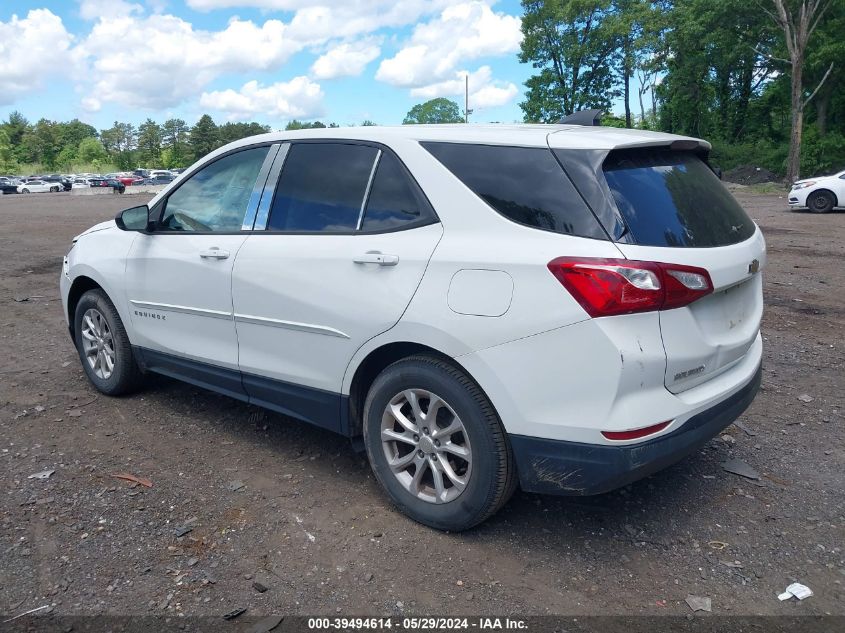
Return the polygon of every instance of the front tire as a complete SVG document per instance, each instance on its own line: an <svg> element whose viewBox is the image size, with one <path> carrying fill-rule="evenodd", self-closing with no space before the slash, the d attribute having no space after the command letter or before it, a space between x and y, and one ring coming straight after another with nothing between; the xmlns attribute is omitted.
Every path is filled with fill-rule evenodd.
<svg viewBox="0 0 845 633"><path fill-rule="evenodd" d="M834 194L831 192L823 190L814 192L808 197L807 202L808 209L814 213L827 213L833 210L836 204L836 200Z"/></svg>
<svg viewBox="0 0 845 633"><path fill-rule="evenodd" d="M59 191L58 187L51 187L50 190L50 192L55 193Z"/></svg>
<svg viewBox="0 0 845 633"><path fill-rule="evenodd" d="M98 391L107 395L116 396L130 393L138 389L142 383L143 375L132 352L132 348L124 326L113 304L102 290L96 289L84 293L77 305L74 317L74 331L76 344L82 365L88 378Z"/></svg>
<svg viewBox="0 0 845 633"><path fill-rule="evenodd" d="M492 404L478 386L462 371L444 360L426 356L415 356L393 363L377 377L370 389L364 407L364 436L366 449L373 472L393 503L402 511L416 521L441 530L462 531L477 525L499 510L508 501L516 486L516 470L507 437Z"/></svg>

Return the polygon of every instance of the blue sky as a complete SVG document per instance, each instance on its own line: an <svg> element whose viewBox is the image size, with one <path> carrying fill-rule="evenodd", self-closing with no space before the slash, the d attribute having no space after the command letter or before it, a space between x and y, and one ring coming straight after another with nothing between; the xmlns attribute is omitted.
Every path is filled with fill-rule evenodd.
<svg viewBox="0 0 845 633"><path fill-rule="evenodd" d="M159 121L176 116L192 124L206 111L218 121L256 120L280 129L292 118L359 124L366 118L382 124L398 124L413 105L437 96L451 97L463 105L463 75L469 73L473 122L520 121L524 84L533 69L518 62L520 1L516 0L17 0L0 0L0 66L4 74L0 99L0 119L17 109L33 121L42 117L65 121L75 117L103 129L116 120L138 123L149 117Z"/></svg>

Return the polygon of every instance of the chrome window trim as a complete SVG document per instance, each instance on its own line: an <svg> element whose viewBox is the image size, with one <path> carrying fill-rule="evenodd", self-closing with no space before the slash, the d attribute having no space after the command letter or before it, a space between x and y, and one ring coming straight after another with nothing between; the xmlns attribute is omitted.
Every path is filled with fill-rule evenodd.
<svg viewBox="0 0 845 633"><path fill-rule="evenodd" d="M247 207L242 224L241 230L246 231L252 231L254 225L258 209L266 184L271 169L281 144L277 143L270 146L267 154L260 170L257 176Z"/></svg>
<svg viewBox="0 0 845 633"><path fill-rule="evenodd" d="M251 230L256 231L265 231L269 217L270 209L280 174L291 146L291 142L285 142L280 145L265 182L262 188L262 192L259 204L258 202L256 215Z"/></svg>
<svg viewBox="0 0 845 633"><path fill-rule="evenodd" d="M382 150L378 148L369 176L363 197L355 230L360 232L362 224L365 210L369 197L376 171L382 155Z"/></svg>

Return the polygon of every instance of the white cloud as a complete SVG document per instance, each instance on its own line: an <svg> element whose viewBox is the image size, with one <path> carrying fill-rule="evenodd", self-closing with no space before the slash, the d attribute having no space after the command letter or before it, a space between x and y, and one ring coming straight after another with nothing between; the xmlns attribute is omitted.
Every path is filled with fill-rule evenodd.
<svg viewBox="0 0 845 633"><path fill-rule="evenodd" d="M2 85L0 92L0 104L14 103L16 99L43 86L45 82L56 76L64 75L69 58L69 53L72 37L65 28L60 17L45 9L35 9L29 11L25 19L21 19L13 14L9 22L0 22L0 78Z"/></svg>
<svg viewBox="0 0 845 633"><path fill-rule="evenodd" d="M190 23L171 15L152 15L142 18L109 15L101 17L85 40L76 48L75 55L91 64L91 76L97 79L89 96L104 102L114 102L131 107L163 108L173 106L198 93L212 81L224 74L277 69L283 65L289 57L303 48L306 43L288 38L288 25L278 20L268 20L261 25L233 18L224 30L214 32L195 30Z"/></svg>
<svg viewBox="0 0 845 633"><path fill-rule="evenodd" d="M203 93L200 99L200 105L204 108L225 112L230 120L246 120L257 116L276 118L315 118L323 114L322 105L323 93L319 84L302 75L287 82L280 82L264 87L256 81L246 82L238 92L231 89Z"/></svg>
<svg viewBox="0 0 845 633"><path fill-rule="evenodd" d="M95 20L105 15L129 15L133 13L139 13L143 12L143 7L138 4L127 2L124 0L80 0L79 12L81 17L86 20Z"/></svg>
<svg viewBox="0 0 845 633"><path fill-rule="evenodd" d="M416 22L423 16L433 14L450 5L455 4L456 0L330 0L322 2L311 0L187 0L188 6L198 11L209 11L217 9L252 8L268 11L296 12L290 26L298 36L324 40L341 37L351 37L369 33L385 27L398 27Z"/></svg>
<svg viewBox="0 0 845 633"><path fill-rule="evenodd" d="M97 112L101 109L102 105L98 99L94 97L84 97L81 101L81 106L85 111L93 113Z"/></svg>
<svg viewBox="0 0 845 633"><path fill-rule="evenodd" d="M517 86L510 82L500 81L492 79L492 69L488 66L482 66L477 71L470 73L464 70L454 72L453 79L446 80L420 87L411 90L411 96L427 99L439 97L463 96L465 92L465 77L469 73L469 107L474 110L504 105L513 100L519 92ZM463 102L462 98L458 100Z"/></svg>
<svg viewBox="0 0 845 633"><path fill-rule="evenodd" d="M345 43L332 47L315 61L311 68L311 72L316 79L331 79L335 78L360 75L368 64L380 55L380 48L374 40L363 40L358 42Z"/></svg>
<svg viewBox="0 0 845 633"><path fill-rule="evenodd" d="M417 26L407 44L393 57L382 61L376 75L376 79L396 86L416 88L451 79L455 70L462 61L484 57L511 54L518 50L522 37L520 29L521 22L518 17L495 12L485 2L471 1L448 7L435 19Z"/></svg>

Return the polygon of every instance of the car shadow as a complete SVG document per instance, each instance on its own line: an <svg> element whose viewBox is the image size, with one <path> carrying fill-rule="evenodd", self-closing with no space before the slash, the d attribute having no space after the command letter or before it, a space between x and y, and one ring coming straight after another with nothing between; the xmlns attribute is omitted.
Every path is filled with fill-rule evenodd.
<svg viewBox="0 0 845 633"><path fill-rule="evenodd" d="M718 464L726 458L721 442L715 440L676 464L647 478L606 494L586 497L572 497L537 495L518 490L502 510L482 524L453 537L478 542L510 540L516 531L523 541L547 548L554 547L571 548L572 539L618 542L626 547L648 545L666 549L687 535L693 527L711 519L738 486L754 489L755 483L724 473ZM355 450L347 438L309 424L160 376L153 376L144 396L180 413L193 416L192 424L208 419L208 415L198 416L196 402L200 400L208 411L215 413L214 430L227 435L229 441L261 447L279 455L280 470L285 463L303 460L303 456L333 454L332 460L308 460L303 465L318 487L333 488L341 471L344 481L371 494L366 503L389 509L391 505L372 476L364 454ZM393 510L409 529L425 529Z"/></svg>

